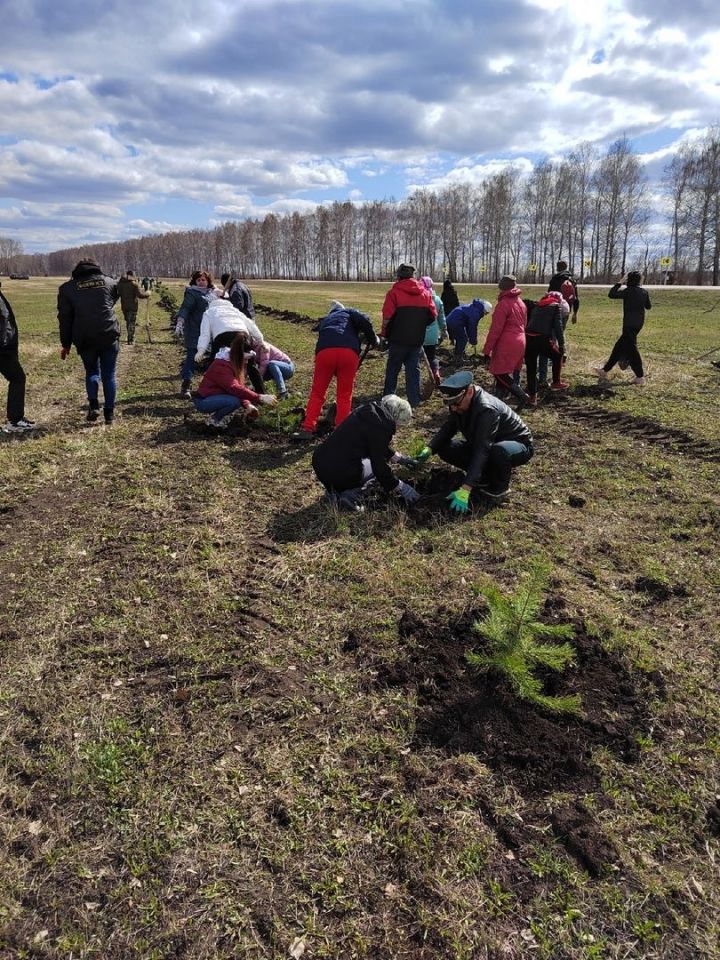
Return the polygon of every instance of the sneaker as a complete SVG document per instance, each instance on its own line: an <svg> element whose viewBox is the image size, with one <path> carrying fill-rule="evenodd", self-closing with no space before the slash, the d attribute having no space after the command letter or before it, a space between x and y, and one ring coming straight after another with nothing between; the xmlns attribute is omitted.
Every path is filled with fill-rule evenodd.
<svg viewBox="0 0 720 960"><path fill-rule="evenodd" d="M565 390L569 388L569 384L561 381L551 383L551 389L557 391Z"/></svg>
<svg viewBox="0 0 720 960"><path fill-rule="evenodd" d="M87 414L86 418L88 422L94 422L98 420L99 416L99 409L95 407L90 407Z"/></svg>
<svg viewBox="0 0 720 960"><path fill-rule="evenodd" d="M549 382L546 380L540 380L538 383L538 388L543 389L548 389L549 387Z"/></svg>
<svg viewBox="0 0 720 960"><path fill-rule="evenodd" d="M191 380L183 380L180 389L179 394L181 398L186 399L192 399L191 390L190 391L191 384Z"/></svg>
<svg viewBox="0 0 720 960"><path fill-rule="evenodd" d="M222 431L226 430L228 425L227 418L222 418L218 420L214 415L210 415L206 421L206 425L213 430Z"/></svg>
<svg viewBox="0 0 720 960"><path fill-rule="evenodd" d="M361 501L362 499L362 488L354 488L342 492L341 494L337 495L337 505L338 509L346 511L359 513L364 512L364 506Z"/></svg>
<svg viewBox="0 0 720 960"><path fill-rule="evenodd" d="M602 367L593 368L593 371L601 382L609 380L609 375L607 371Z"/></svg>
<svg viewBox="0 0 720 960"><path fill-rule="evenodd" d="M114 420L114 411L104 411L104 417L105 425L109 426L113 424Z"/></svg>
<svg viewBox="0 0 720 960"><path fill-rule="evenodd" d="M291 435L291 441L296 442L304 443L314 440L316 435L315 432L304 428L302 428Z"/></svg>
<svg viewBox="0 0 720 960"><path fill-rule="evenodd" d="M289 395L288 391L283 391L278 394L278 401L284 401L288 399Z"/></svg>
<svg viewBox="0 0 720 960"><path fill-rule="evenodd" d="M493 502L500 502L506 499L510 492L510 486L500 491L482 487L478 487L482 495Z"/></svg>
<svg viewBox="0 0 720 960"><path fill-rule="evenodd" d="M537 394L531 394L533 395L528 395L528 397L526 405L530 408L537 408L538 403L537 398Z"/></svg>
<svg viewBox="0 0 720 960"><path fill-rule="evenodd" d="M10 434L27 432L33 428L31 427L25 426L22 420L18 421L7 421L2 428L3 432Z"/></svg>
<svg viewBox="0 0 720 960"><path fill-rule="evenodd" d="M635 376L630 382L631 385L645 385L645 377L643 376L641 377Z"/></svg>

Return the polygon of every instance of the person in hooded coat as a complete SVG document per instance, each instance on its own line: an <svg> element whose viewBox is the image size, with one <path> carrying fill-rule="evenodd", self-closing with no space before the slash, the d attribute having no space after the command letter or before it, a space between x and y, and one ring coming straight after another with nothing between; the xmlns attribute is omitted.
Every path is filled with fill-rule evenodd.
<svg viewBox="0 0 720 960"><path fill-rule="evenodd" d="M333 300L328 314L320 320L315 352L315 364L310 395L301 427L294 439L304 441L312 439L317 429L317 424L330 383L334 377L337 381L336 392L337 407L335 421L336 428L350 415L354 383L360 361L361 335L368 345L377 346L379 342L368 315L352 308L346 308L340 301Z"/></svg>
<svg viewBox="0 0 720 960"><path fill-rule="evenodd" d="M35 422L25 417L25 395L26 377L19 360L19 334L13 310L5 295L0 290L0 373L8 382L7 409L7 421L2 428L5 433L21 433L31 430L35 427Z"/></svg>
<svg viewBox="0 0 720 960"><path fill-rule="evenodd" d="M441 298L434 291L432 278L423 275L421 282L431 294L437 310L437 319L427 327L423 347L436 384L440 383L440 363L437 353L437 348L447 335L447 327L444 309Z"/></svg>
<svg viewBox="0 0 720 960"><path fill-rule="evenodd" d="M525 329L527 320L527 310L521 298L521 291L516 284L516 278L512 275L505 275L498 281L499 294L483 349L483 353L496 382L496 396L503 398L510 392L524 404L529 403L529 397L516 382L515 376L521 369L524 361L526 345Z"/></svg>
<svg viewBox="0 0 720 960"><path fill-rule="evenodd" d="M393 451L391 443L398 426L409 423L413 415L408 401L393 395L360 406L316 448L312 458L312 464L316 475L325 488L327 501L342 509L359 510L364 485L373 477L386 492L395 494L409 504L416 502L420 496L410 485L394 477L390 464L413 465L413 460Z"/></svg>
<svg viewBox="0 0 720 960"><path fill-rule="evenodd" d="M454 344L454 355L456 360L462 360L465 355L465 350L468 343L477 347L477 332L480 320L492 311L492 305L487 301L479 299L473 299L471 303L456 306L447 317L447 327L450 338Z"/></svg>
<svg viewBox="0 0 720 960"><path fill-rule="evenodd" d="M74 344L83 362L86 376L86 389L88 400L88 422L99 419L99 386L102 381L104 400L103 411L106 424L112 424L117 390L116 369L119 350L120 326L113 308L119 297L118 281L104 275L96 261L88 259L78 262L71 274L71 279L60 286L58 291L57 310L61 346L60 357L65 360Z"/></svg>
<svg viewBox="0 0 720 960"><path fill-rule="evenodd" d="M450 279L445 279L443 283L443 287L441 295L441 299L444 308L446 319L452 311L454 309L460 305L459 297Z"/></svg>
<svg viewBox="0 0 720 960"><path fill-rule="evenodd" d="M415 408L421 404L420 379L420 362L426 330L437 318L437 310L430 291L419 281L413 278L416 267L402 263L398 268L396 281L386 295L382 310L381 337L386 339L389 345L383 395L394 395L400 370L404 367L407 396L411 406Z"/></svg>
<svg viewBox="0 0 720 960"><path fill-rule="evenodd" d="M187 399L192 399L191 388L192 377L195 371L195 359L203 316L210 303L214 301L218 295L215 289L212 273L205 270L197 270L191 275L190 283L185 289L183 301L177 315L178 328L182 329L186 353L181 368L181 379L180 396Z"/></svg>
<svg viewBox="0 0 720 960"><path fill-rule="evenodd" d="M538 357L544 357L552 363L552 390L567 390L567 384L561 381L562 364L565 351L564 321L569 311L569 306L558 291L548 291L541 299L534 304L530 313L526 329L526 349L525 358L527 374L527 388L530 406L537 406Z"/></svg>

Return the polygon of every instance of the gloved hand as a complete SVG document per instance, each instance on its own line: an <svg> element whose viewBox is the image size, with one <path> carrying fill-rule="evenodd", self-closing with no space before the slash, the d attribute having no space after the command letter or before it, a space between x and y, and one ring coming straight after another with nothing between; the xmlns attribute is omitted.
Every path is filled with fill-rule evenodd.
<svg viewBox="0 0 720 960"><path fill-rule="evenodd" d="M469 500L470 492L462 487L457 490L449 494L446 498L449 502L450 509L460 513L466 513L469 508Z"/></svg>
<svg viewBox="0 0 720 960"><path fill-rule="evenodd" d="M259 396L259 402L264 405L273 406L277 405L277 400L275 396L270 394L263 394Z"/></svg>
<svg viewBox="0 0 720 960"><path fill-rule="evenodd" d="M243 358L246 360L255 360L257 355L255 350L251 350L243 354Z"/></svg>
<svg viewBox="0 0 720 960"><path fill-rule="evenodd" d="M382 339L378 336L376 334L375 341L373 347L376 349L381 349L382 343Z"/></svg>
<svg viewBox="0 0 720 960"><path fill-rule="evenodd" d="M415 458L415 462L420 464L426 462L433 454L429 447L425 446L417 455Z"/></svg>
<svg viewBox="0 0 720 960"><path fill-rule="evenodd" d="M395 490L396 495L402 496L407 504L414 504L420 499L420 495L412 486L400 480Z"/></svg>
<svg viewBox="0 0 720 960"><path fill-rule="evenodd" d="M413 458L403 455L396 451L391 458L391 462L406 467L413 468L418 465L417 461Z"/></svg>
<svg viewBox="0 0 720 960"><path fill-rule="evenodd" d="M438 341L438 345L442 344L445 340L447 336L445 331L441 331L439 337Z"/></svg>
<svg viewBox="0 0 720 960"><path fill-rule="evenodd" d="M197 352L194 359L196 363L200 363L203 359L205 355L204 353L198 352Z"/></svg>
<svg viewBox="0 0 720 960"><path fill-rule="evenodd" d="M62 347L61 346L60 353L60 357L63 361L66 359L70 352L70 348Z"/></svg>
<svg viewBox="0 0 720 960"><path fill-rule="evenodd" d="M244 408L246 418L249 420L253 420L259 418L259 410L252 404L248 402Z"/></svg>
<svg viewBox="0 0 720 960"><path fill-rule="evenodd" d="M566 364L568 359L568 355L567 353L563 353L562 358L562 363L565 364Z"/></svg>
<svg viewBox="0 0 720 960"><path fill-rule="evenodd" d="M179 337L182 336L184 329L184 321L182 318L178 318L175 325L175 335Z"/></svg>

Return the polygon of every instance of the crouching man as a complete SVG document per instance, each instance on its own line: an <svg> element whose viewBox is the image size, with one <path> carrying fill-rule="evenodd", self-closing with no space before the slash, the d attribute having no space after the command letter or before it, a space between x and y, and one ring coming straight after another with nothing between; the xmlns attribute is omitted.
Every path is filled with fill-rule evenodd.
<svg viewBox="0 0 720 960"><path fill-rule="evenodd" d="M439 388L443 400L449 411L449 418L415 460L423 462L436 454L444 461L466 472L462 486L447 496L451 509L459 513L468 512L470 493L475 489L492 501L501 501L509 493L511 468L528 462L533 455L533 441L531 432L521 418L503 401L474 384L472 372L461 371L442 381ZM465 439L454 439L459 431Z"/></svg>
<svg viewBox="0 0 720 960"><path fill-rule="evenodd" d="M408 424L412 417L412 408L407 401L395 395L387 395L380 400L363 404L350 414L316 449L311 460L316 475L325 488L327 501L341 509L360 512L363 488L373 476L386 492L395 494L409 504L416 502L420 497L413 487L394 477L390 466L391 462L409 466L415 462L394 452L390 445L398 426Z"/></svg>

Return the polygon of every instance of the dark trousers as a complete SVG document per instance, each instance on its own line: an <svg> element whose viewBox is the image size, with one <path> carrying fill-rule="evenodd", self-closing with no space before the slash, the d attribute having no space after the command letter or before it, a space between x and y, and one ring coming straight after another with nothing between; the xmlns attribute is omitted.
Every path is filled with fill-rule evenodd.
<svg viewBox="0 0 720 960"><path fill-rule="evenodd" d="M527 463L533 455L533 448L531 444L526 444L516 441L499 441L491 446L479 484L485 487L491 493L502 493L508 489L512 467ZM473 451L471 445L465 440L454 439L436 451L437 455L444 461L465 471L470 467Z"/></svg>
<svg viewBox="0 0 720 960"><path fill-rule="evenodd" d="M127 343L134 343L137 319L137 309L132 310L123 310L123 313L127 329Z"/></svg>
<svg viewBox="0 0 720 960"><path fill-rule="evenodd" d="M551 360L553 382L559 383L562 364L562 358L558 349L554 347L548 336L527 336L525 358L527 374L527 391L531 396L536 394L537 390L538 356L546 357Z"/></svg>
<svg viewBox="0 0 720 960"><path fill-rule="evenodd" d="M0 353L0 374L8 380L9 384L7 402L7 414L8 420L14 423L24 418L24 408L26 377L19 360L17 351L6 354Z"/></svg>
<svg viewBox="0 0 720 960"><path fill-rule="evenodd" d="M627 362L637 377L644 377L642 360L637 345L637 337L638 331L629 330L623 332L613 347L611 354L603 369L608 372L612 369L615 364L624 360Z"/></svg>

